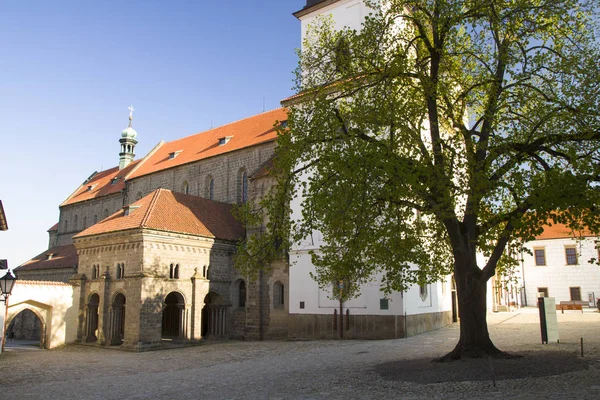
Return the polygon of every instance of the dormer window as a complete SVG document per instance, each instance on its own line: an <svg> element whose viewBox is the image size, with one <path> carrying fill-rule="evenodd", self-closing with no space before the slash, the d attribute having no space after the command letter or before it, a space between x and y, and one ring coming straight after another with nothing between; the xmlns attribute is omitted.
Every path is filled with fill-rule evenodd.
<svg viewBox="0 0 600 400"><path fill-rule="evenodd" d="M56 255L53 253L47 253L46 256L46 260L50 260Z"/></svg>
<svg viewBox="0 0 600 400"><path fill-rule="evenodd" d="M124 216L129 216L132 212L141 207L138 205L129 205L123 207L124 211Z"/></svg>
<svg viewBox="0 0 600 400"><path fill-rule="evenodd" d="M115 185L119 180L121 178L117 177L113 177L110 182L111 185Z"/></svg>
<svg viewBox="0 0 600 400"><path fill-rule="evenodd" d="M183 150L179 150L177 151L176 151L169 153L169 159L173 159L177 157Z"/></svg>
<svg viewBox="0 0 600 400"><path fill-rule="evenodd" d="M221 146L227 144L233 136L227 136L225 137L219 138L218 141L219 146Z"/></svg>
<svg viewBox="0 0 600 400"><path fill-rule="evenodd" d="M97 186L95 185L88 185L87 187L87 191L91 191Z"/></svg>
<svg viewBox="0 0 600 400"><path fill-rule="evenodd" d="M288 126L288 122L289 121L285 120L280 122L280 126L283 128L287 128Z"/></svg>

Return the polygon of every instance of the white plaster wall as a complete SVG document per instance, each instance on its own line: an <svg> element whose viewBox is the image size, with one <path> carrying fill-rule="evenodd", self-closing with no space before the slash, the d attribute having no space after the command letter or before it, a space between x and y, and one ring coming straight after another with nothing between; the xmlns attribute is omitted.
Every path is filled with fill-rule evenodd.
<svg viewBox="0 0 600 400"><path fill-rule="evenodd" d="M342 0L331 5L320 9L314 12L301 17L301 36L303 42L307 36L307 32L310 25L315 23L315 19L320 15L331 16L334 22L334 29L340 30L346 27L351 29L360 30L364 18L373 11L365 5L363 1L359 0Z"/></svg>
<svg viewBox="0 0 600 400"><path fill-rule="evenodd" d="M79 288L64 283L39 281L25 281L21 280L16 282L12 294L9 298L8 311L8 323L12 320L14 316L28 308L42 318L46 328L45 337L46 348L52 348L76 341L77 321L79 302Z"/></svg>
<svg viewBox="0 0 600 400"><path fill-rule="evenodd" d="M528 306L536 306L538 288L547 286L549 296L555 298L557 303L570 300L570 287L580 287L582 300L588 300L588 292L594 292L596 298L600 297L600 266L589 263L590 258L598 258L598 251L595 242L598 238L590 237L579 242L571 238L538 240L526 243L526 247L530 249L532 254L523 253L523 265L525 286ZM578 255L578 265L566 265L565 246L576 246ZM546 266L535 266L534 248L544 248L546 256Z"/></svg>
<svg viewBox="0 0 600 400"><path fill-rule="evenodd" d="M330 298L332 293L328 290L322 290L309 274L315 273L315 268L307 251L295 251L290 253L290 272L289 311L293 314L330 314L334 308L339 308L339 301ZM388 296L388 310L380 310L380 299L387 297L381 291L380 279L376 277L373 282L361 286L359 296L344 303L344 309L349 308L353 314L360 315L404 315L403 300L402 295L396 291ZM301 300L305 303L305 309L300 309Z"/></svg>

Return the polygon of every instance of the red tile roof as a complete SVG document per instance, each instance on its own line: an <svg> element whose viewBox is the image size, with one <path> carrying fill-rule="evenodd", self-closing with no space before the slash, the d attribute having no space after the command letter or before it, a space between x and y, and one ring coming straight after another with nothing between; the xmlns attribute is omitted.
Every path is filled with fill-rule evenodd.
<svg viewBox="0 0 600 400"><path fill-rule="evenodd" d="M54 247L41 253L32 259L24 263L15 269L18 274L18 271L41 270L49 269L68 268L77 266L78 262L78 257L76 249L73 244Z"/></svg>
<svg viewBox="0 0 600 400"><path fill-rule="evenodd" d="M154 229L161 231L175 232L226 240L237 241L244 236L245 231L241 223L233 217L231 204L217 202L196 196L172 192L166 189L158 189L129 206L129 213L124 209L114 214L74 236L74 238L78 238L111 232L142 228Z"/></svg>
<svg viewBox="0 0 600 400"><path fill-rule="evenodd" d="M117 193L125 188L125 181L124 177L136 166L139 160L135 160L126 167L121 170L117 167L116 167L94 174L87 180L72 194L60 205L63 206L76 203L111 194Z"/></svg>
<svg viewBox="0 0 600 400"><path fill-rule="evenodd" d="M149 157L140 164L127 179L132 179L144 175L207 158L274 140L278 137L274 127L275 121L287 121L287 108L279 108L203 132L163 144ZM231 137L229 141L223 145L219 145L219 139ZM170 154L177 154L172 158Z"/></svg>
<svg viewBox="0 0 600 400"><path fill-rule="evenodd" d="M536 239L550 239L567 238L571 238L583 236L583 237L594 236L587 228L582 231L574 231L570 228L563 224L556 223L558 224L544 225L544 230L541 235L536 236Z"/></svg>
<svg viewBox="0 0 600 400"><path fill-rule="evenodd" d="M57 223L52 226L52 227L48 229L48 232L55 231L57 231L59 226L59 225L58 221Z"/></svg>

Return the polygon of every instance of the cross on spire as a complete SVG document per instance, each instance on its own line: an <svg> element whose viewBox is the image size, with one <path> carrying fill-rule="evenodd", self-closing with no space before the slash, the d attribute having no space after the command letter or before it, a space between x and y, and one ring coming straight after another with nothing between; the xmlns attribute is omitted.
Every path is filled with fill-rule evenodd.
<svg viewBox="0 0 600 400"><path fill-rule="evenodd" d="M132 106L134 105L130 105L128 108L130 112L129 117L129 127L133 126L132 125L132 117L133 111L135 111L134 107Z"/></svg>

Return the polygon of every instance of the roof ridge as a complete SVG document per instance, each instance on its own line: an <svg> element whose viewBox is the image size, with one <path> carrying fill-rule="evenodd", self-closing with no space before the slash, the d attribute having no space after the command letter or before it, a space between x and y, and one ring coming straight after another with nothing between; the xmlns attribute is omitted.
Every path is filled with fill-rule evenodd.
<svg viewBox="0 0 600 400"><path fill-rule="evenodd" d="M146 227L146 225L158 200L159 197L163 190L167 190L166 189L160 188L155 191L155 194L151 200L145 215L140 224L140 227Z"/></svg>
<svg viewBox="0 0 600 400"><path fill-rule="evenodd" d="M253 118L258 116L282 109L288 108L283 106L282 106L276 108L252 115L235 120L213 128L209 128L208 130L200 131L168 142L166 143L170 143L185 139L193 136L205 133L231 125L247 119Z"/></svg>
<svg viewBox="0 0 600 400"><path fill-rule="evenodd" d="M123 178L124 181L128 180L129 176L130 176L141 167L144 163L146 161L161 147L165 144L165 140L160 140L160 142L152 149L148 152L146 156L145 156L141 159L139 161Z"/></svg>

